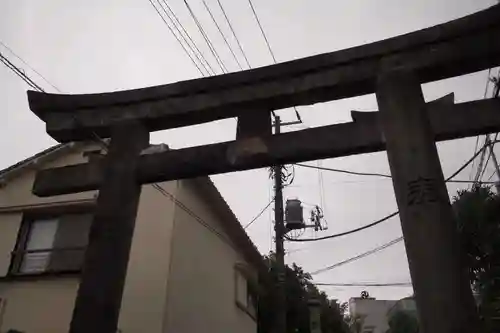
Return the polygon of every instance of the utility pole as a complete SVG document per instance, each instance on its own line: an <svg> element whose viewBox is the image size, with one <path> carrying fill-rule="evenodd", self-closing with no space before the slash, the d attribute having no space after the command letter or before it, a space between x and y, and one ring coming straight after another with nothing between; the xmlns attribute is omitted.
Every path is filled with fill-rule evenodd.
<svg viewBox="0 0 500 333"><path fill-rule="evenodd" d="M489 148L494 165L498 180L495 182L495 187L497 191L498 194L500 194L500 167L498 161L494 152L494 145L490 142Z"/></svg>
<svg viewBox="0 0 500 333"><path fill-rule="evenodd" d="M489 149L492 160L494 164L496 175L497 173L497 181L495 182L495 186L498 194L500 194L500 168L496 155L494 151L494 143L491 142L490 137L488 134L486 140L489 145ZM494 88L493 98L497 98L499 97L500 87L500 73L496 80L494 80L495 87Z"/></svg>
<svg viewBox="0 0 500 333"><path fill-rule="evenodd" d="M495 187L498 193L500 193L500 168L494 149L495 142L492 142L490 134L486 134L484 147L489 149L489 154L488 161L490 156L494 165L495 171L497 176L497 180L495 183ZM479 169L475 181L480 185L481 169L484 173L488 165L482 165L483 160L486 150L484 150L481 156L481 161L479 165ZM494 88L492 98L498 98L500 87L500 75L495 79L494 77L492 80L494 83ZM490 78L487 79L490 80ZM495 138L496 140L496 135Z"/></svg>
<svg viewBox="0 0 500 333"><path fill-rule="evenodd" d="M283 187L281 174L282 170L282 165L274 165L275 197L275 231L276 253L277 283L276 287L277 293L277 314L275 324L275 333L286 333L286 303L285 280L285 275L286 275L284 258L285 254L284 249L284 240L285 230L284 219L283 198L282 187ZM276 116L274 124L275 130L275 135L279 135L281 128L281 120L279 116Z"/></svg>
<svg viewBox="0 0 500 333"><path fill-rule="evenodd" d="M286 276L285 263L284 238L286 231L284 220L283 195L282 191L283 187L281 174L283 165L279 164L273 167L274 178L275 182L275 229L276 255L277 283L276 287L277 293L277 315L275 323L275 333L286 333L286 316L287 308L286 299L285 280ZM295 121L282 123L279 116L275 116L274 120L275 135L279 135L281 132L281 126L300 124L302 121Z"/></svg>

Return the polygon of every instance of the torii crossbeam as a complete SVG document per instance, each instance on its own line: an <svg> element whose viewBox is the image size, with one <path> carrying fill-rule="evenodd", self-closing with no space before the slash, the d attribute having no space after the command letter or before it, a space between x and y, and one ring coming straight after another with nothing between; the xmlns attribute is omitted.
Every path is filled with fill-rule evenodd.
<svg viewBox="0 0 500 333"><path fill-rule="evenodd" d="M469 283L461 262L454 221L436 149L435 142L500 131L500 100L473 101L459 104L425 104L419 84L500 66L500 4L478 13L445 24L367 45L251 70L142 89L91 95L57 95L28 92L31 110L47 123L47 133L60 142L111 137L110 152L104 161L40 171L35 179L34 193L43 196L99 189L98 204L71 326L70 333L115 333L140 188L139 184L186 178L309 160L359 154L387 149L421 324L425 333L460 333L480 331ZM363 95L376 92L380 112L356 121L277 135L270 135L270 110ZM239 120L238 135L235 141L176 150L140 157L140 149L147 144L148 132L202 123L236 116ZM119 261L99 254L107 251L116 255Z"/></svg>

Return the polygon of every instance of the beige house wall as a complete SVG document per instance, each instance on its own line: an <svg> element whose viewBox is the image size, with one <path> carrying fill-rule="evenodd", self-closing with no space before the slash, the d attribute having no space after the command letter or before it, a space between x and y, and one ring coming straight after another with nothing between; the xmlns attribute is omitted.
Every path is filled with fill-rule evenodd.
<svg viewBox="0 0 500 333"><path fill-rule="evenodd" d="M170 265L171 249L174 222L174 214L176 207L172 201L161 194L150 185L143 186L129 262L120 315L119 326L123 333L161 333L164 325L164 310L166 306L168 277ZM174 195L176 194L176 182L160 183L163 189Z"/></svg>
<svg viewBox="0 0 500 333"><path fill-rule="evenodd" d="M9 207L17 209L45 206L53 202L66 202L92 199L97 192L90 192L46 198L39 198L31 194L31 190L36 170L32 169L13 179L0 189L0 298L6 300L4 309L0 305L0 333L10 328L32 333L67 333L74 305L78 284L78 277L50 277L6 280L11 258L11 252L14 248L22 219L22 211L9 211ZM145 185L142 189L122 302L119 324L119 328L124 332L162 332L166 299L171 240L175 207L172 201L162 195L150 185ZM73 164L85 162L81 150L76 150L44 165L43 168ZM160 184L166 190L175 195L176 181Z"/></svg>
<svg viewBox="0 0 500 333"><path fill-rule="evenodd" d="M4 308L2 312L2 319L0 328L0 332L5 332L9 329L16 329L28 333L67 333L73 309L78 282L77 278L52 278L27 281L18 281L0 282L0 297L5 300Z"/></svg>
<svg viewBox="0 0 500 333"><path fill-rule="evenodd" d="M18 233L22 218L22 213L0 213L0 277L3 277L7 275L9 267L11 260L11 253L14 249Z"/></svg>
<svg viewBox="0 0 500 333"><path fill-rule="evenodd" d="M97 196L97 191L91 191L68 195L64 195L42 198L36 196L31 193L37 169L49 168L53 167L76 164L85 162L80 149L75 149L52 161L48 161L42 165L37 165L29 166L23 173L9 181L2 187L0 187L0 219L1 223L0 242L0 278L7 274L11 258L11 252L14 248L21 223L23 215L22 210L45 206L60 203L75 202L85 200L92 200Z"/></svg>
<svg viewBox="0 0 500 333"><path fill-rule="evenodd" d="M192 181L180 181L177 198L203 219L202 223L185 211L180 209L176 209L174 224L174 235L171 264L168 289L165 333L216 333L225 332L252 333L256 332L256 321L235 305L235 264L244 262L229 240L217 218L195 189ZM201 224L206 223L208 227Z"/></svg>
<svg viewBox="0 0 500 333"><path fill-rule="evenodd" d="M52 161L47 162L42 165L33 165L28 166L26 171L21 174L20 176L8 181L5 187L0 187L0 210L5 207L20 206L31 206L42 205L47 203L79 200L86 199L92 199L97 195L96 191L92 191L66 195L62 195L50 197L42 198L32 195L31 192L37 169L56 167L81 163L85 163L86 159L82 155L82 150L76 149Z"/></svg>

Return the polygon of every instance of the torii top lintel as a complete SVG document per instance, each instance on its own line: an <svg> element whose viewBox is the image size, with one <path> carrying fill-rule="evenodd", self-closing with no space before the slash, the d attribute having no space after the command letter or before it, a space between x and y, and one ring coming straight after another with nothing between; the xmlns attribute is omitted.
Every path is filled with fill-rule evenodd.
<svg viewBox="0 0 500 333"><path fill-rule="evenodd" d="M428 82L465 74L500 65L500 5L495 5L485 10L447 23L377 42L339 51L309 57L265 67L233 73L140 89L98 94L70 95L49 94L29 91L28 97L31 110L46 122L48 133L59 142L64 142L88 139L96 134L102 137L109 137L111 126L125 120L141 120L150 131L179 127L248 114L260 110L270 110L315 103L373 93L380 70L399 68L414 72L421 83Z"/></svg>

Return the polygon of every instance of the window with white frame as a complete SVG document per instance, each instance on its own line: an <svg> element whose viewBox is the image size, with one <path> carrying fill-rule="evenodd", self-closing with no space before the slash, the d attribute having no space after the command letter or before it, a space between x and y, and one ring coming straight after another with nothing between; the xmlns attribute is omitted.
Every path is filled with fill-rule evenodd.
<svg viewBox="0 0 500 333"><path fill-rule="evenodd" d="M235 300L238 307L244 311L253 318L255 319L257 315L257 297L255 289L252 284L247 275L242 268L237 267L235 270Z"/></svg>
<svg viewBox="0 0 500 333"><path fill-rule="evenodd" d="M92 219L92 214L88 213L72 213L53 216L42 216L25 218L19 235L17 247L13 253L11 269L11 274L16 274L20 275L41 273L48 272L63 272L78 271L82 268L85 250L88 242L88 236Z"/></svg>

